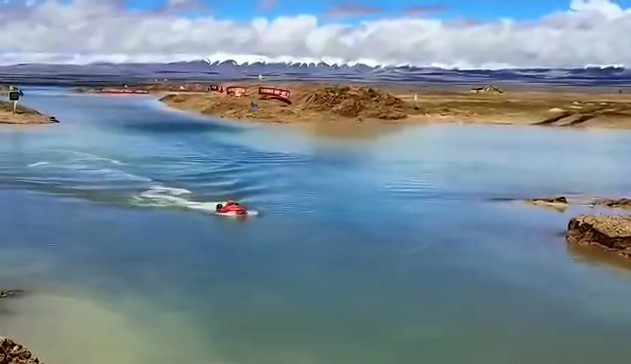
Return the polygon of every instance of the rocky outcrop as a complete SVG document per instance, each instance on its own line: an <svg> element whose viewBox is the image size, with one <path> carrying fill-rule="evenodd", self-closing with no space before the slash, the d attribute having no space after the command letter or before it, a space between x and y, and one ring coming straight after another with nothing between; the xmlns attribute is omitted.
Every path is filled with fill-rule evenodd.
<svg viewBox="0 0 631 364"><path fill-rule="evenodd" d="M631 209L631 198L621 198L617 199L605 198L603 199L596 199L591 202L591 205L597 207L619 208L624 209Z"/></svg>
<svg viewBox="0 0 631 364"><path fill-rule="evenodd" d="M566 235L566 239L569 243L583 245L594 245L625 257L631 257L631 216L611 216L589 215L582 215L571 219L568 225Z"/></svg>
<svg viewBox="0 0 631 364"><path fill-rule="evenodd" d="M0 338L0 364L42 364L27 348L22 345L17 343L10 339L6 338Z"/></svg>
<svg viewBox="0 0 631 364"><path fill-rule="evenodd" d="M569 206L569 202L567 198L563 196L559 196L560 197L536 198L526 199L525 202L532 205L537 206L552 208L561 211L565 211Z"/></svg>
<svg viewBox="0 0 631 364"><path fill-rule="evenodd" d="M560 197L535 198L530 199L526 200L529 202L536 203L558 203L567 204L569 203L567 198L563 196L559 196Z"/></svg>

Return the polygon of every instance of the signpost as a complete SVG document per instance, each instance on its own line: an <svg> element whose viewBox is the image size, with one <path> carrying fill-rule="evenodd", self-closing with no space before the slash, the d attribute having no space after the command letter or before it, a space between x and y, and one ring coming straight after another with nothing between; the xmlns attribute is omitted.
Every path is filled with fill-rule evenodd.
<svg viewBox="0 0 631 364"><path fill-rule="evenodd" d="M291 94L289 90L272 87L259 87L259 93L260 95L271 96L275 96L285 98L289 98Z"/></svg>
<svg viewBox="0 0 631 364"><path fill-rule="evenodd" d="M225 89L226 94L229 95L237 96L238 97L246 95L247 91L248 90L244 87L236 86L230 86Z"/></svg>
<svg viewBox="0 0 631 364"><path fill-rule="evenodd" d="M274 99L278 100L287 104L291 104L292 103L290 99L291 92L288 90L279 88L271 87L259 87L258 91L260 95L266 98Z"/></svg>
<svg viewBox="0 0 631 364"><path fill-rule="evenodd" d="M18 102L21 96L23 96L23 95L22 91L18 88L13 86L10 86L9 90L8 95L9 100L13 102L13 115L15 115L17 111Z"/></svg>

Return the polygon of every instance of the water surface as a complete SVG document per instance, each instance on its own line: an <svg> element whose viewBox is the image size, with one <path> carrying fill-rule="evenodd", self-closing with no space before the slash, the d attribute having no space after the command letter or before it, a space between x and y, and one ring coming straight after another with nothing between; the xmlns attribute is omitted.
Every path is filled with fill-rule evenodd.
<svg viewBox="0 0 631 364"><path fill-rule="evenodd" d="M149 97L75 95L61 88L26 89L28 104L56 115L63 123L47 128L0 128L0 276L4 285L28 289L30 295L1 304L0 332L24 342L49 363L310 363L569 363L622 362L631 355L626 339L631 333L631 276L624 270L590 260L567 247L560 235L575 210L562 214L500 199L562 194L615 196L630 193L631 134L623 131L591 131L526 127L437 125L396 130L377 136L349 140L315 136L288 128L208 120L166 109ZM235 221L211 216L214 201L238 198L262 213L255 220Z"/></svg>

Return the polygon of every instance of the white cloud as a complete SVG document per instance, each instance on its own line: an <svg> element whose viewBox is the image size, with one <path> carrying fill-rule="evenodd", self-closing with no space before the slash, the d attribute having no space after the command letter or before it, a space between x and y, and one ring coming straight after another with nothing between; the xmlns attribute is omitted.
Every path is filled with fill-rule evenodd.
<svg viewBox="0 0 631 364"><path fill-rule="evenodd" d="M469 67L513 66L518 67L580 67L590 64L602 65L631 63L631 12L610 0L571 0L566 11L548 15L535 21L519 22L508 19L482 23L416 18L394 18L371 21L353 25L325 23L311 15L252 20L246 23L217 19L209 15L189 19L180 16L175 12L127 12L123 6L124 0L75 0L72 5L65 5L55 0L31 0L0 5L0 63L36 62L149 61L171 61L207 58L213 60L234 59L240 61L250 60L355 62L371 64L408 64L428 66ZM195 1L171 0L173 7L187 6Z"/></svg>

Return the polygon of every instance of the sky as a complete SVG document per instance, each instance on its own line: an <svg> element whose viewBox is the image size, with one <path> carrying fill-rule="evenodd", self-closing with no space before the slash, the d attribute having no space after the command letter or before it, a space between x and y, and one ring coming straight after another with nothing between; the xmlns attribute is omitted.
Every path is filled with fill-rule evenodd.
<svg viewBox="0 0 631 364"><path fill-rule="evenodd" d="M0 64L21 63L158 62L205 59L216 60L297 62L362 63L369 65L411 65L456 68L551 67L582 67L588 65L623 65L631 63L631 37L625 36L631 32L631 0L390 0L52 0L0 0Z"/></svg>
<svg viewBox="0 0 631 364"><path fill-rule="evenodd" d="M346 19L358 21L383 17L395 17L415 12L427 14L431 13L435 18L446 19L460 18L484 21L502 18L507 18L523 20L536 19L549 13L567 10L570 2L566 0L531 0L527 1L511 0L441 0L430 1L416 0L359 0L355 1L341 0L212 0L201 0L188 3L202 3L218 17L231 19L248 20L257 16L275 17L292 15L309 14L325 18L333 11L346 9L355 10L357 14ZM169 0L130 0L128 3L131 8L142 9L155 9L168 4ZM631 7L631 0L621 0L616 2L624 7Z"/></svg>

